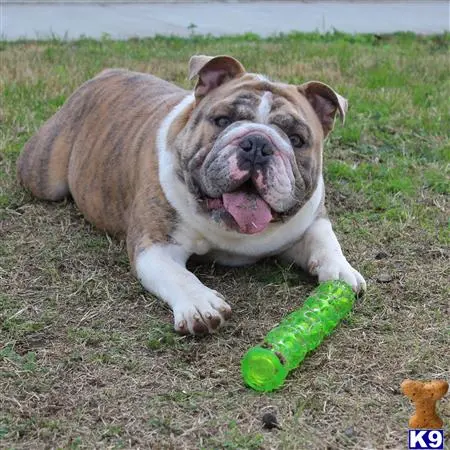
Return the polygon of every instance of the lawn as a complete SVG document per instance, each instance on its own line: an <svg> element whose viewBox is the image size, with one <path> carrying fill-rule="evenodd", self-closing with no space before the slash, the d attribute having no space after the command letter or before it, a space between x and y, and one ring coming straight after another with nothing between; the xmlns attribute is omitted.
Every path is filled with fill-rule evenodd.
<svg viewBox="0 0 450 450"><path fill-rule="evenodd" d="M0 43L0 448L49 448L86 449L98 448L357 449L407 448L407 422L413 408L398 389L403 378L450 378L449 297L449 136L450 124L449 35L426 37L407 34L388 36L296 34L262 40L252 35L217 39L194 36L189 39L168 38L122 41L100 40ZM130 273L124 245L93 229L70 201L52 204L35 200L17 185L14 164L25 141L58 109L77 86L107 66L150 72L189 88L187 61L194 53L234 55L251 71L292 83L315 79L328 83L349 100L350 107L345 126L338 125L326 145L325 158L328 209L345 254L368 281L368 294L355 305L353 313L288 379L283 389L271 394L256 393L242 385L239 369L241 356L287 313L298 307L316 281L297 270L270 259L249 268L229 269L214 265L192 267L203 283L222 292L233 308L232 321L216 335L201 338L181 337L173 332L170 310L143 289ZM265 412L275 413L283 429L264 430L261 419ZM450 424L450 396L440 404L440 415Z"/></svg>

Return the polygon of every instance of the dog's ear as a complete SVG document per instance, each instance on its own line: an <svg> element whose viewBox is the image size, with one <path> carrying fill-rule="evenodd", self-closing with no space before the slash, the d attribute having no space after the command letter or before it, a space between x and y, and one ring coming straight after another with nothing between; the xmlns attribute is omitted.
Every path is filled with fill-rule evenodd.
<svg viewBox="0 0 450 450"><path fill-rule="evenodd" d="M195 89L195 95L198 100L204 97L210 91L224 83L234 78L241 76L245 73L245 69L241 63L233 57L224 55L214 57L202 55L196 55L191 57L189 64L189 79L191 79L198 75L198 80Z"/></svg>
<svg viewBox="0 0 450 450"><path fill-rule="evenodd" d="M348 101L326 84L316 81L312 81L303 84L298 87L298 89L307 99L315 111L322 125L325 138L333 128L336 114L338 111L342 122L344 122L346 113L348 108Z"/></svg>

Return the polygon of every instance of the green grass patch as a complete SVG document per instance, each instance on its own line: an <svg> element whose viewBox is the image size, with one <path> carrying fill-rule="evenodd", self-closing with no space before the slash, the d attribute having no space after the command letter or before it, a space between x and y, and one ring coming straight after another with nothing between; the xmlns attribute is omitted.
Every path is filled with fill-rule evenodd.
<svg viewBox="0 0 450 450"><path fill-rule="evenodd" d="M16 369L23 373L28 373L33 372L37 369L36 357L36 353L32 352L28 352L23 355L18 354L14 348L14 344L10 343L4 346L0 351L0 360L11 365ZM8 372L4 372L3 376L8 376Z"/></svg>

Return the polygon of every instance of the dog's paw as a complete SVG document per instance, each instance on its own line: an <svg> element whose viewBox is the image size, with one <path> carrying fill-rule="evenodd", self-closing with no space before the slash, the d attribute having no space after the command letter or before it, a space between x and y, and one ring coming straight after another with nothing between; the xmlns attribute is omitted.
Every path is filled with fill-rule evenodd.
<svg viewBox="0 0 450 450"><path fill-rule="evenodd" d="M317 275L319 282L331 280L342 280L350 284L356 293L361 293L366 290L366 283L362 275L349 264L345 257L341 257L337 258L326 258L322 260L312 260L309 265L309 270L312 275Z"/></svg>
<svg viewBox="0 0 450 450"><path fill-rule="evenodd" d="M199 286L194 289L190 289L186 298L176 304L173 309L175 330L182 334L189 334L200 335L214 332L224 324L231 316L231 307L224 301L224 297L216 291L210 289L204 286Z"/></svg>

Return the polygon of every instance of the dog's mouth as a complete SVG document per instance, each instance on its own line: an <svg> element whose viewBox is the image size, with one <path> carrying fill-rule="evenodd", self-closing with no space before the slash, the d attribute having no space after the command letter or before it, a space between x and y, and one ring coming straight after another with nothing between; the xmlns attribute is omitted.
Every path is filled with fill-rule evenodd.
<svg viewBox="0 0 450 450"><path fill-rule="evenodd" d="M250 179L233 192L222 194L221 198L206 198L206 209L221 216L225 213L227 219L231 219L238 231L245 234L255 234L264 231L272 221L278 219L278 214L272 210L270 206L259 194Z"/></svg>

